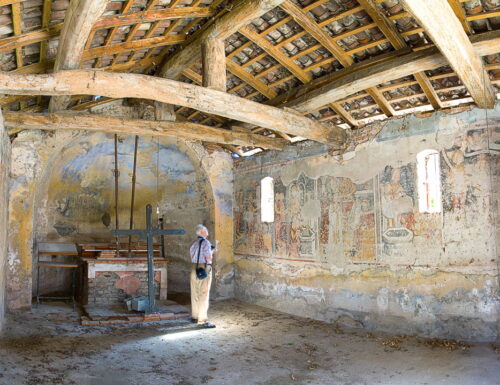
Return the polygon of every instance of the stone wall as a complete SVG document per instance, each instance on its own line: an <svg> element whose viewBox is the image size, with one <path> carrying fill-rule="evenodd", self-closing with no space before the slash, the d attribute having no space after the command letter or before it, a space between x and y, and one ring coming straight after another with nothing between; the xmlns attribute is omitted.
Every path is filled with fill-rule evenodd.
<svg viewBox="0 0 500 385"><path fill-rule="evenodd" d="M4 128L2 115L0 110L0 331L1 331L4 323L5 301L6 271L7 249L7 230L8 202L10 159L10 141Z"/></svg>
<svg viewBox="0 0 500 385"><path fill-rule="evenodd" d="M395 120L363 129L378 132L373 140L340 157L331 154L326 146L310 143L297 144L280 153L270 152L237 162L235 169L235 215L236 296L243 300L291 313L332 322L337 321L372 329L429 336L492 340L498 335L498 269L496 257L495 214L492 183L498 150L498 134L500 111L497 107L486 122L484 110L473 110L454 115L436 114L424 119L413 117ZM439 150L443 211L433 214L419 212L416 155L426 149ZM275 218L273 223L260 222L260 180L266 176L274 177ZM357 136L364 137L361 129Z"/></svg>
<svg viewBox="0 0 500 385"><path fill-rule="evenodd" d="M112 271L108 272L96 272L94 278L88 280L88 305L122 304L126 298L128 298L139 295L148 296L148 273L145 271L138 272L128 271L123 271L117 272ZM160 290L160 272L155 270L155 292L158 299Z"/></svg>

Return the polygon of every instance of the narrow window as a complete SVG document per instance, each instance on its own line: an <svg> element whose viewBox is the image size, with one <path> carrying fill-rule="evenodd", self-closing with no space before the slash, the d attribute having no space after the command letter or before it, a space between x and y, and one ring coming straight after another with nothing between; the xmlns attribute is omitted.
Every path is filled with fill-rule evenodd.
<svg viewBox="0 0 500 385"><path fill-rule="evenodd" d="M441 196L440 163L439 152L435 150L425 150L417 154L418 189L419 197L419 212L434 213L441 212L442 209Z"/></svg>
<svg viewBox="0 0 500 385"><path fill-rule="evenodd" d="M269 177L266 177L261 180L261 222L274 222L274 187L273 178Z"/></svg>

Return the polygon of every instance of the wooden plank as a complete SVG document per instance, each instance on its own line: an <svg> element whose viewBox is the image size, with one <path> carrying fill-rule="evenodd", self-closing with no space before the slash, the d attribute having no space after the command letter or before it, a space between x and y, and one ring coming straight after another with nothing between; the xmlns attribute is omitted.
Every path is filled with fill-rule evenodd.
<svg viewBox="0 0 500 385"><path fill-rule="evenodd" d="M307 83L312 80L312 76L307 72L305 71L286 55L280 48L275 46L264 37L259 34L246 25L238 31L242 34L247 38L257 44L261 48L265 51L283 66L289 70L293 74L303 83Z"/></svg>
<svg viewBox="0 0 500 385"><path fill-rule="evenodd" d="M439 110L439 109L443 108L439 97L437 93L432 84L425 73L426 72L420 72L413 74L416 80L430 103L435 110Z"/></svg>
<svg viewBox="0 0 500 385"><path fill-rule="evenodd" d="M401 3L405 8L425 30L426 33L432 40L446 58L480 108L493 108L495 101L495 93L491 82L488 75L485 70L482 59L475 51L461 24L449 4L446 0L402 0Z"/></svg>
<svg viewBox="0 0 500 385"><path fill-rule="evenodd" d="M184 68L188 67L192 64L200 61L202 43L209 38L226 39L252 20L261 16L282 3L285 0L241 0L228 11L222 11L222 13L214 17L208 22L196 33L191 36L179 49L175 54L170 56L164 63L158 74L166 78L175 79L180 76Z"/></svg>
<svg viewBox="0 0 500 385"><path fill-rule="evenodd" d="M286 94L268 102L267 104L279 106L287 106L302 112L313 111L331 103L345 98L363 90L395 79L399 79L421 71L434 69L449 64L445 58L435 47L400 55L396 51L393 58L382 62L378 62L361 70L357 70L358 63L352 66L315 80L307 84L295 88ZM493 31L471 36L472 45L479 56L484 56L494 54L500 51L500 31Z"/></svg>
<svg viewBox="0 0 500 385"><path fill-rule="evenodd" d="M20 3L15 3L11 5L12 11L12 21L14 36L18 36L22 34L21 23L22 25L21 14L21 7ZM23 66L23 55L22 48L20 47L15 49L16 59L16 64L18 68Z"/></svg>
<svg viewBox="0 0 500 385"><path fill-rule="evenodd" d="M0 53L12 50L31 44L36 43L58 36L62 27L62 24L59 24L52 27L22 34L18 36L13 36L2 39L0 39Z"/></svg>
<svg viewBox="0 0 500 385"><path fill-rule="evenodd" d="M264 127L274 130L301 136L313 140L334 145L344 145L346 138L345 131L337 127L327 127L291 110L284 110L258 103L226 93L181 82L144 75L91 70L73 70L71 71L60 71L53 74L35 75L24 75L0 72L0 93L23 95L98 95L116 98L127 98L131 97L155 100L166 103L192 108L197 110Z"/></svg>
<svg viewBox="0 0 500 385"><path fill-rule="evenodd" d="M352 127L356 127L359 125L356 119L354 119L350 113L340 104L342 103L335 102L330 104L330 107L348 124Z"/></svg>
<svg viewBox="0 0 500 385"><path fill-rule="evenodd" d="M395 111L391 105L385 98L380 90L379 91L377 87L371 87L366 89L366 91L380 108L385 115L389 117L394 115Z"/></svg>
<svg viewBox="0 0 500 385"><path fill-rule="evenodd" d="M183 7L179 8L168 8L125 14L103 17L96 21L93 27L95 29L100 29L127 25L149 23L156 22L160 20L192 18L205 18L213 16L215 12L209 7Z"/></svg>
<svg viewBox="0 0 500 385"><path fill-rule="evenodd" d="M81 58L82 61L88 60L92 58L107 55L112 55L131 51L133 50L146 49L154 47L167 46L179 44L185 40L185 36L176 35L171 36L162 36L146 39L136 40L115 44L108 46L103 46L90 49L84 52Z"/></svg>
<svg viewBox="0 0 500 385"><path fill-rule="evenodd" d="M220 91L226 91L227 76L226 75L226 67L225 48L224 41L220 39L207 39L202 45L202 68L203 76L202 74L203 86Z"/></svg>
<svg viewBox="0 0 500 385"><path fill-rule="evenodd" d="M48 28L50 23L51 14L52 0L44 0L43 2L42 21L42 28ZM46 61L45 60L47 56L47 50L48 42L49 41L45 40L41 42L40 49L40 62Z"/></svg>
<svg viewBox="0 0 500 385"><path fill-rule="evenodd" d="M4 6L16 4L20 3L26 0L0 0L0 6Z"/></svg>
<svg viewBox="0 0 500 385"><path fill-rule="evenodd" d="M287 143L285 140L267 137L253 133L249 134L187 122L157 121L151 121L139 119L125 119L92 114L59 113L41 114L33 114L13 112L4 112L4 118L5 126L11 134L26 130L82 130L94 132L116 133L122 135L157 136L168 136L191 140L199 140L216 143L258 147L269 149L282 150Z"/></svg>
<svg viewBox="0 0 500 385"><path fill-rule="evenodd" d="M79 67L82 55L87 41L93 25L102 14L106 7L109 0L72 0L65 14L64 23L61 33L56 57L54 67L54 71L74 69ZM69 103L69 97L63 97L59 98L51 98L49 105L49 112L64 110Z"/></svg>

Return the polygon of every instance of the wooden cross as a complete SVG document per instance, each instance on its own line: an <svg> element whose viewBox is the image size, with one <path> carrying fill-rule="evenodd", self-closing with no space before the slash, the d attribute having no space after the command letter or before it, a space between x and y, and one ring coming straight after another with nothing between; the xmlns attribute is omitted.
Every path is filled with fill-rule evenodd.
<svg viewBox="0 0 500 385"><path fill-rule="evenodd" d="M147 239L148 269L148 294L149 302L146 314L158 313L155 300L154 279L154 263L153 240L154 236L167 235L184 235L186 232L182 229L172 229L164 230L153 226L152 221L152 207L149 203L146 207L146 229L124 230L113 230L111 231L114 236L124 236L139 235L140 239Z"/></svg>

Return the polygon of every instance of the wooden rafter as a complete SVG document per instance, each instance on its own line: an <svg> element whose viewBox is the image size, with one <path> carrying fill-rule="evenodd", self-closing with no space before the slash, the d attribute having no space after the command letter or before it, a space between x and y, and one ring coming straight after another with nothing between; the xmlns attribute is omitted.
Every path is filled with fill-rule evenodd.
<svg viewBox="0 0 500 385"><path fill-rule="evenodd" d="M177 79L181 74L183 70L200 59L202 42L209 38L226 39L242 27L255 18L259 17L280 4L284 0L246 0L238 2L229 12L224 12L219 16L214 17L201 29L190 37L186 43L181 46L175 55L173 55L164 62L160 70L159 75L166 78Z"/></svg>
<svg viewBox="0 0 500 385"><path fill-rule="evenodd" d="M75 70L71 71L61 71L48 75L23 75L7 73L0 73L0 92L8 94L43 95L99 95L116 98L138 97L191 108L211 114L217 115L304 137L316 141L342 146L346 138L345 131L339 128L324 126L295 112L264 105L231 95L227 93L167 79L163 79L146 75L115 73L103 71L90 71Z"/></svg>
<svg viewBox="0 0 500 385"><path fill-rule="evenodd" d="M149 23L156 22L160 20L172 19L197 18L204 18L213 16L214 12L210 7L183 7L179 8L166 8L158 10L149 10L141 12L102 17L94 24L93 28L96 29L108 28L126 25Z"/></svg>
<svg viewBox="0 0 500 385"><path fill-rule="evenodd" d="M106 37L104 42L104 46L108 46L113 40L115 35L118 30L118 27L113 27L108 33ZM123 5L122 10L121 8L121 13L124 14L128 12L132 6L135 0L126 0ZM96 68L101 66L102 59L100 56L96 61L95 66ZM88 43L86 48L89 49L92 43L93 39L89 37Z"/></svg>
<svg viewBox="0 0 500 385"><path fill-rule="evenodd" d="M128 41L121 43L114 44L110 46L104 46L88 49L90 50L84 52L81 58L82 61L97 57L101 57L107 55L114 55L141 49L146 49L155 47L175 45L181 43L185 40L184 36L175 35L171 36L161 36L145 39Z"/></svg>
<svg viewBox="0 0 500 385"><path fill-rule="evenodd" d="M14 3L11 5L12 11L12 21L14 36L18 36L22 34L21 25L21 3ZM23 67L23 57L22 48L20 47L15 49L16 60L16 64L18 68Z"/></svg>
<svg viewBox="0 0 500 385"><path fill-rule="evenodd" d="M254 42L295 76L302 82L305 83L309 82L313 77L306 71L305 71L286 55L280 48L275 46L263 36L253 30L249 26L244 26L238 31L248 39Z"/></svg>
<svg viewBox="0 0 500 385"><path fill-rule="evenodd" d="M62 29L57 53L54 65L54 71L73 69L78 68L93 24L102 14L107 6L108 0L73 0L70 4L66 12L64 24ZM53 112L66 109L70 101L66 95L65 97L51 98L49 105L49 111Z"/></svg>
<svg viewBox="0 0 500 385"><path fill-rule="evenodd" d="M49 28L44 28L32 32L28 32L17 36L13 36L1 39L0 40L0 53L20 48L27 45L44 41L49 39L53 37L59 36L62 26L62 24L58 24L53 26Z"/></svg>
<svg viewBox="0 0 500 385"><path fill-rule="evenodd" d="M407 47L406 40L399 34L394 25L381 11L378 5L372 0L359 0L359 2L377 26L393 46L398 50ZM425 73L421 71L413 75L419 84L433 108L437 110L442 108L439 98L427 77ZM384 109L382 105L380 106Z"/></svg>
<svg viewBox="0 0 500 385"><path fill-rule="evenodd" d="M365 89L387 82L405 77L421 71L434 69L448 64L446 59L437 48L428 48L424 50L399 55L395 53L391 59L373 64L367 67L360 63L315 80L309 83L293 89L285 95L281 95L267 104L278 106L284 105L305 113L316 110L333 102L338 101ZM486 56L500 52L500 30L471 36L472 44L476 53L480 56Z"/></svg>
<svg viewBox="0 0 500 385"><path fill-rule="evenodd" d="M446 58L451 66L455 71L477 104L481 108L492 108L495 103L495 94L489 77L485 70L482 59L475 51L461 24L449 4L446 0L402 0L402 3L406 10L411 13Z"/></svg>
<svg viewBox="0 0 500 385"><path fill-rule="evenodd" d="M336 42L354 33L360 32L360 30L356 29L337 36L333 39L314 21L306 14L304 9L301 9L289 0L286 0L281 6L299 25L325 47L344 67L348 67L354 64L354 61L347 51L346 53ZM381 109L387 116L391 116L394 114L394 110L390 104L378 90L375 88L367 90L367 91L376 103L378 103ZM349 113L345 110L346 120L349 124L355 120L348 117ZM364 30L369 26L361 26L362 30Z"/></svg>
<svg viewBox="0 0 500 385"><path fill-rule="evenodd" d="M34 114L11 112L4 112L4 119L9 135L25 130L82 130L96 132L116 133L121 135L160 136L168 136L181 138L189 140L199 140L216 143L258 147L281 150L287 142L281 139L271 138L251 133L234 132L220 128L216 128L188 122L156 121L151 121L139 119L127 119L91 114L58 113L52 114Z"/></svg>
<svg viewBox="0 0 500 385"><path fill-rule="evenodd" d="M137 32L141 26L141 24L134 24L128 33L125 39L125 42L129 42L134 39L135 36ZM147 5L145 10L148 11L155 7L159 0L150 0ZM113 60L111 64L113 65L116 64L120 56L121 55L116 55Z"/></svg>

